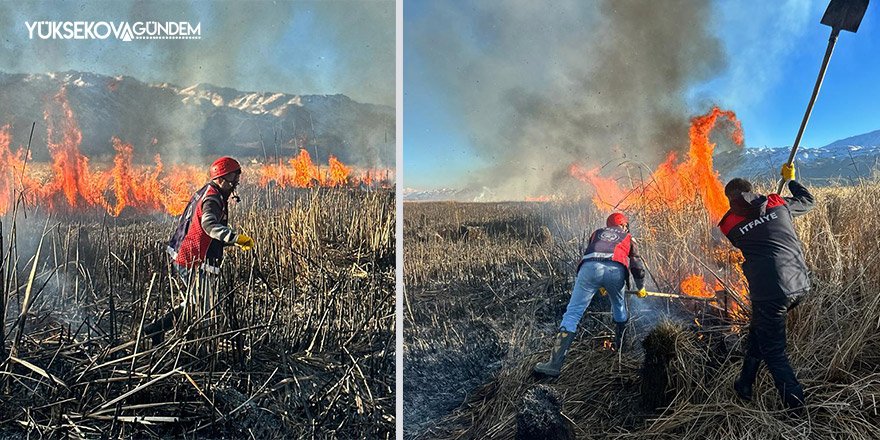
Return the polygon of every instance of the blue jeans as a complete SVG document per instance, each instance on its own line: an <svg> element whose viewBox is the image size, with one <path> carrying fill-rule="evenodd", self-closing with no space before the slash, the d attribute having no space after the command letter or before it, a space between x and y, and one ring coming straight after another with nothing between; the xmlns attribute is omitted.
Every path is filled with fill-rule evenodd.
<svg viewBox="0 0 880 440"><path fill-rule="evenodd" d="M622 264L611 261L586 261L581 266L577 275L570 300L562 320L560 327L570 332L576 331L577 326L595 294L601 286L605 288L612 303L612 312L613 320L618 323L627 322L628 316L624 294L624 290L627 273L626 269Z"/></svg>

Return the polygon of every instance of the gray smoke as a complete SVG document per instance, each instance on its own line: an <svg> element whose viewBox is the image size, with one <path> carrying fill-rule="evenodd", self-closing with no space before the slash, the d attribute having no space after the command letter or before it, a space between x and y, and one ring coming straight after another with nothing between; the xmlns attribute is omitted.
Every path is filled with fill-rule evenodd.
<svg viewBox="0 0 880 440"><path fill-rule="evenodd" d="M689 116L685 101L687 86L712 77L726 66L721 42L708 32L711 10L709 1L680 0L657 2L626 0L584 2L576 0L548 3L523 0L501 3L477 2L463 10L436 9L413 25L416 46L426 53L433 79L450 97L480 157L493 165L484 173L472 179L472 186L490 187L495 199L516 199L560 192L561 186L572 184L567 169L572 162L597 165L620 158L655 164L667 150L686 148Z"/></svg>
<svg viewBox="0 0 880 440"><path fill-rule="evenodd" d="M247 91L274 91L295 94L345 94L357 101L395 106L395 29L393 1L305 1L241 2L225 1L94 1L44 2L0 2L0 69L14 73L39 73L75 70L111 75L126 75L150 82L168 82L184 86L205 83ZM73 21L178 21L201 22L201 40L138 40L125 43L107 40L29 40L25 23L40 20ZM290 37L303 31L302 38Z"/></svg>

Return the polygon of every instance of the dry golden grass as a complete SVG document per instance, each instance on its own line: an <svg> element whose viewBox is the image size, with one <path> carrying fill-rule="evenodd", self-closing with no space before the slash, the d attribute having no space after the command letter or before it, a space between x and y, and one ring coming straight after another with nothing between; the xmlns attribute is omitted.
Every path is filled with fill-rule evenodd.
<svg viewBox="0 0 880 440"><path fill-rule="evenodd" d="M574 266L585 236L605 219L583 204L405 204L405 273L407 306L405 326L405 424L407 438L515 438L515 419L523 395L537 382L549 383L563 398L562 410L579 438L759 439L768 438L880 438L880 277L879 218L869 211L880 195L880 183L866 183L858 186L815 189L817 209L795 220L813 277L813 292L789 315L789 352L792 363L807 392L808 415L796 420L786 415L767 371L761 371L753 404L737 401L731 386L740 366L745 331L734 319L719 319L718 309L706 310L674 302L631 300L632 324L637 340L622 355L598 348L609 333L607 307L600 298L587 313L559 380L536 380L530 372L533 365L547 356L551 336L569 298ZM691 273L714 274L733 285L740 275L732 266L728 247L697 202L683 210L653 210L649 218L632 211L634 231L654 277L648 284L660 290L675 290L682 276ZM642 397L644 353L639 349L642 340L657 326L673 344L666 372L670 402L664 408L645 408ZM553 233L553 246L536 244L528 238L545 224ZM486 235L470 240L463 234L449 234L464 226L486 226ZM432 377L459 392L440 392L430 381ZM442 400L428 411L413 404Z"/></svg>
<svg viewBox="0 0 880 440"><path fill-rule="evenodd" d="M231 208L231 224L256 239L254 252L227 249L215 308L210 314L178 326L164 343L153 348L139 332L141 323L153 320L178 302L164 249L177 220L167 216L129 212L116 219L97 212L74 215L48 215L39 209L11 213L3 219L2 251L3 297L6 302L6 342L0 374L0 435L9 436L140 438L389 438L394 436L394 193L386 191L253 189L242 194L244 202ZM25 319L16 321L24 304L31 304Z"/></svg>

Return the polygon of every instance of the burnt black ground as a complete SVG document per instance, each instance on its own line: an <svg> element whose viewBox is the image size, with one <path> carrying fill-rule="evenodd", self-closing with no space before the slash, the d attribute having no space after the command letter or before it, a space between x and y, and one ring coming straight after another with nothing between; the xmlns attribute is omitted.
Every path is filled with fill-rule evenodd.
<svg viewBox="0 0 880 440"><path fill-rule="evenodd" d="M404 361L404 422L408 438L414 438L415 434L428 429L441 418L465 402L470 392L489 380L499 367L503 351L494 332L479 324L475 324L470 328L460 328L466 335L460 346L434 346L418 353L408 352Z"/></svg>
<svg viewBox="0 0 880 440"><path fill-rule="evenodd" d="M570 424L561 414L561 399L558 392L550 386L541 384L529 389L524 396L516 417L517 425L516 440L528 440L541 438L551 440L569 440L573 438L573 433Z"/></svg>
<svg viewBox="0 0 880 440"><path fill-rule="evenodd" d="M470 391L487 382L500 366L500 359L506 354L497 333L487 321L485 314L477 315L470 307L470 302L460 301L456 302L455 293L445 292L434 298L419 302L413 306L416 320L427 324L416 327L410 325L404 353L404 424L406 428L406 438L411 438L430 427L465 401ZM474 293L472 298L481 295Z"/></svg>
<svg viewBox="0 0 880 440"><path fill-rule="evenodd" d="M567 304L570 281L560 278L522 284L493 292L489 289L481 290L473 289L417 295L410 307L418 325L413 326L407 315L404 355L404 413L405 439L430 438L431 428L437 426L441 420L467 401L470 395L479 387L491 381L503 362L516 362L525 349L529 352L548 350L552 336ZM601 340L593 341L584 335L601 335L611 316L604 316L609 309L609 300L599 297L591 305L589 315L585 315L582 325L586 329L576 343L596 343L601 346ZM525 340L521 337L536 333L540 336Z"/></svg>
<svg viewBox="0 0 880 440"><path fill-rule="evenodd" d="M536 353L549 353L552 339L570 297L572 278L554 277L511 286L506 289L466 289L418 294L411 297L410 308L418 326L412 326L409 312L405 312L404 381L404 437L409 440L434 438L432 433L448 428L442 419L469 402L469 398L481 387L492 382L503 364L518 364L524 356ZM631 317L624 349L641 358L643 339L663 316L687 314L677 306L667 307L667 301L654 298L641 300L631 296L628 300ZM610 314L610 302L606 297L596 296L582 319L573 348L606 351L602 343L611 340L613 326ZM533 376L535 383L552 383L554 379Z"/></svg>

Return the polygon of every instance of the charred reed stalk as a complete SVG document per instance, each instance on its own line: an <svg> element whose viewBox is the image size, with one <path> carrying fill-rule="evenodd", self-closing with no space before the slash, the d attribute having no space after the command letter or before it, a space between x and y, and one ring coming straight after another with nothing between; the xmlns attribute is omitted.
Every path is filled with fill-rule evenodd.
<svg viewBox="0 0 880 440"><path fill-rule="evenodd" d="M115 218L96 212L52 212L33 207L6 215L2 224L2 263L6 324L3 363L4 387L0 432L62 437L164 438L175 435L272 438L335 437L358 438L391 438L394 434L394 193L345 189L287 190L268 188L242 192L243 202L233 207L233 227L254 237L258 244L252 253L228 248L210 310L176 326L163 343L154 346L141 332L141 324L160 317L181 301L181 288L165 254L165 243L176 221L170 216L132 211ZM9 327L20 314L15 357L8 354L13 343ZM43 221L48 223L38 255Z"/></svg>
<svg viewBox="0 0 880 440"><path fill-rule="evenodd" d="M880 195L880 184L875 181L852 186L813 188L818 203L814 211L794 221L812 274L813 292L788 315L788 351L793 367L807 391L808 415L805 419L788 419L766 368L758 375L753 403L737 401L731 386L740 369L747 328L743 316L724 319L723 306L707 311L669 300L630 301L635 348L621 354L604 351L597 342L608 338L608 305L597 297L585 316L560 378L546 383L563 397L561 414L571 421L576 438L648 438L718 439L765 438L880 438L880 320L880 299L875 290L880 281L880 240L874 239L880 220L867 210ZM537 380L530 372L535 363L546 360L551 338L568 301L576 262L589 233L604 221L605 213L595 212L589 199L576 203L406 203L404 207L405 293L405 416L408 439L439 438L515 439L518 404ZM696 199L684 209L673 209L658 198L629 211L635 236L654 276L648 285L662 291L675 291L685 274L714 272L733 285L738 262ZM659 329L663 344L650 343L655 364L664 366L666 372L645 385L645 354L641 342L665 317L670 320ZM544 225L549 229L553 241L532 239ZM660 393L660 399L642 400L645 392ZM770 180L761 191L772 191Z"/></svg>

